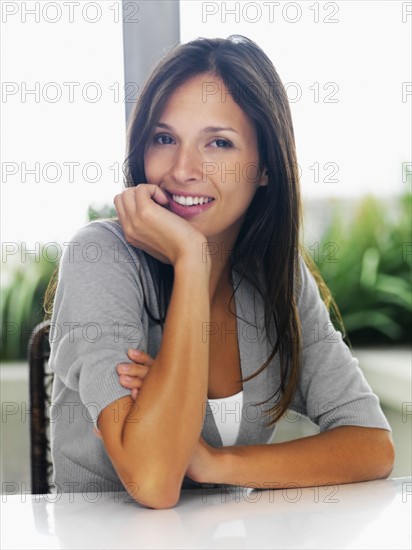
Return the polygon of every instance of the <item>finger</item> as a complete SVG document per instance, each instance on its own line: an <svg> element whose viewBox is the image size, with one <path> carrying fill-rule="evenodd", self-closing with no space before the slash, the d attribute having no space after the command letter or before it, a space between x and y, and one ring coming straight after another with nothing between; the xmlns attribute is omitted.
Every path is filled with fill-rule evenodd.
<svg viewBox="0 0 412 550"><path fill-rule="evenodd" d="M141 364L147 365L151 365L154 361L154 359L147 353L141 350L131 349L129 349L128 352L129 357L135 362Z"/></svg>
<svg viewBox="0 0 412 550"><path fill-rule="evenodd" d="M155 185L151 185L152 189L150 190L151 196L151 198L161 205L167 205L169 204L169 200L165 193L164 192L159 186Z"/></svg>
<svg viewBox="0 0 412 550"><path fill-rule="evenodd" d="M125 214L127 218L131 219L135 218L137 209L136 202L136 187L133 187L124 189L120 195L122 202Z"/></svg>
<svg viewBox="0 0 412 550"><path fill-rule="evenodd" d="M131 395L132 399L135 401L139 392L139 389L135 388L133 390L132 388Z"/></svg>
<svg viewBox="0 0 412 550"><path fill-rule="evenodd" d="M138 377L144 379L147 374L149 370L149 366L147 365L132 363L122 363L117 365L116 370L118 375L124 375L134 377Z"/></svg>
<svg viewBox="0 0 412 550"><path fill-rule="evenodd" d="M120 385L126 388L131 390L137 388L135 389L140 389L143 383L142 379L138 377L133 377L125 375L120 375L119 378Z"/></svg>
<svg viewBox="0 0 412 550"><path fill-rule="evenodd" d="M113 201L115 208L120 219L125 219L126 215L122 199L122 194L118 194L114 197Z"/></svg>
<svg viewBox="0 0 412 550"><path fill-rule="evenodd" d="M141 183L135 186L136 194L139 195L143 193L149 198L154 200L159 203L164 204L168 204L169 200L165 192L161 189L159 185L148 183Z"/></svg>

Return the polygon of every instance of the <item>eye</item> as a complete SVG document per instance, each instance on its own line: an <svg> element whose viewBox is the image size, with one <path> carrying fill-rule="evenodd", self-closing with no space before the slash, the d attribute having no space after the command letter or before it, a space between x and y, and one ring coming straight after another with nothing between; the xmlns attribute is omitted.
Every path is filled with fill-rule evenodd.
<svg viewBox="0 0 412 550"><path fill-rule="evenodd" d="M159 139L164 138L172 140L171 136L169 136L166 134L156 134L153 138L153 143L159 145L166 145L170 143L160 142L159 143Z"/></svg>
<svg viewBox="0 0 412 550"><path fill-rule="evenodd" d="M221 144L223 144L223 146L219 146L219 145L215 148L230 148L234 146L229 141L224 139L218 138L219 139L215 139L212 143Z"/></svg>

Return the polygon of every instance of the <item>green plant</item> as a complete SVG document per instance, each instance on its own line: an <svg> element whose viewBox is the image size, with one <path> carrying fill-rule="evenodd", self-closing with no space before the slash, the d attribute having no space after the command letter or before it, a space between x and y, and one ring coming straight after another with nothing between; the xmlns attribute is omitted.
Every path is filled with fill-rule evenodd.
<svg viewBox="0 0 412 550"><path fill-rule="evenodd" d="M394 343L407 345L411 343L412 319L412 283L411 276L412 252L411 219L412 193L405 193L398 201L395 212L389 210L384 202L369 195L361 200L352 219L344 223L342 213L335 211L332 216L332 222L321 238L319 249L323 254L315 254L314 259L322 275L329 287L342 315L345 327L352 345L374 345Z"/></svg>
<svg viewBox="0 0 412 550"><path fill-rule="evenodd" d="M3 274L10 282L0 289L1 330L1 348L0 361L24 360L27 358L27 348L30 336L36 325L44 320L43 302L47 286L57 265L58 260L54 261L49 260L46 249L40 244L39 253L35 258L29 256L25 262L8 264L4 267ZM89 221L116 216L115 208L105 204L101 209L96 209L89 205L88 214ZM22 250L22 243L19 243L19 249Z"/></svg>
<svg viewBox="0 0 412 550"><path fill-rule="evenodd" d="M44 314L43 307L43 298L48 283L56 265L56 261L49 261L42 245L39 256L35 258L30 257L23 263L4 268L5 274L11 282L6 286L1 288L0 306L1 310L1 350L0 361L23 360L27 359L27 347L32 330L39 323L43 321Z"/></svg>
<svg viewBox="0 0 412 550"><path fill-rule="evenodd" d="M98 219L115 217L117 214L115 208L107 204L102 207L103 208L97 209L90 205L88 209L88 217L89 221L93 221Z"/></svg>

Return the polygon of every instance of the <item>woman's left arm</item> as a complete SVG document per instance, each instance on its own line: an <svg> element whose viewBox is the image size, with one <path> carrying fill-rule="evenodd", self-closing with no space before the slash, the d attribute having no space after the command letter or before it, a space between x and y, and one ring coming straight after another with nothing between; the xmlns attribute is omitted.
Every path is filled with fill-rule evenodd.
<svg viewBox="0 0 412 550"><path fill-rule="evenodd" d="M395 452L389 424L381 411L378 398L372 391L359 367L358 362L344 342L339 331L331 332L332 323L315 281L302 257L300 263L301 283L297 295L297 303L302 332L302 366L299 376L299 380L290 409L306 416L320 428L320 434L283 443L235 446L214 449L201 440L196 447L186 475L198 482L221 483L261 488L326 485L356 482L388 477L393 469Z"/></svg>
<svg viewBox="0 0 412 550"><path fill-rule="evenodd" d="M359 367L357 360L343 341L340 332L331 333L330 329L332 325L327 308L322 300L316 283L302 257L300 263L301 282L297 295L297 304L302 332L302 366L299 375L299 382L289 409L307 416L313 423L319 426L320 434L282 443L225 447L215 450L200 441L189 465L196 481L240 485L260 488L340 484L384 478L390 475L394 462L394 447L389 425L380 408L378 398L373 393ZM280 369L274 365L274 373Z"/></svg>
<svg viewBox="0 0 412 550"><path fill-rule="evenodd" d="M340 484L386 478L390 475L394 462L394 447L391 434L388 430L353 426L342 426L316 435L282 443L212 448L201 438L193 455L186 475L195 481L207 483L217 483L259 488L272 488L320 486Z"/></svg>
<svg viewBox="0 0 412 550"><path fill-rule="evenodd" d="M394 447L391 434L388 430L353 426L341 426L319 434L283 443L271 444L222 447L213 448L200 438L191 458L186 475L194 481L208 483L217 483L258 488L278 488L300 486L330 485L363 481L388 477L392 470L394 461ZM133 399L135 399L153 360L147 353L141 352L138 360L135 351L130 353L131 363L119 364L117 368L120 383L131 391Z"/></svg>

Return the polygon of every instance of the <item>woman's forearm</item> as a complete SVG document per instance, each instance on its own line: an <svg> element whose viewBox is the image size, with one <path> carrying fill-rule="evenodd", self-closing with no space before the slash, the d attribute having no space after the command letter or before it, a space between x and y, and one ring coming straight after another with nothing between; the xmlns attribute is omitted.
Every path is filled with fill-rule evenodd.
<svg viewBox="0 0 412 550"><path fill-rule="evenodd" d="M391 434L387 430L349 426L343 426L320 434L283 443L251 446L237 446L222 448L219 453L215 471L204 481L260 488L308 487L309 486L339 484L383 478L387 477L393 468L394 450Z"/></svg>
<svg viewBox="0 0 412 550"><path fill-rule="evenodd" d="M183 260L175 265L174 284L166 318L160 351L152 364L134 405L124 425L122 437L122 447L125 454L131 457L138 467L139 477L143 476L146 487L153 481L153 490L172 487L180 488L191 454L199 439L205 411L204 406L207 399L209 356L209 343L201 337L203 328L210 320L210 303L209 292L210 264L201 260L199 255L199 262L195 257Z"/></svg>

